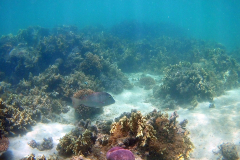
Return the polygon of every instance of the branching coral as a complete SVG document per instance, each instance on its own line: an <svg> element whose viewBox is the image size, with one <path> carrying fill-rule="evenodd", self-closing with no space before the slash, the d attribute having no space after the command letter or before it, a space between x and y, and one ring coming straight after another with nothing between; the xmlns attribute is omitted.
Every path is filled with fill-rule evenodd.
<svg viewBox="0 0 240 160"><path fill-rule="evenodd" d="M110 125L110 123L102 122L97 122L96 126L90 124L90 120L85 121L81 120L76 128L66 135L60 139L60 143L58 144L57 149L60 154L69 156L74 154L74 155L78 156L82 154L88 158L93 159L98 159L102 160L105 159L108 150L112 148L113 146L120 147L127 149L133 152L134 156L137 157L141 156L144 159L174 159L172 160L183 158L187 159L191 151L192 153L194 147L188 136L190 132L186 131L187 119L180 123L177 122L178 115L175 111L169 119L167 114L163 114L155 110L144 116L139 112L132 111L130 117L123 116L120 120L116 122L111 125L110 135L102 128L108 128Z"/></svg>
<svg viewBox="0 0 240 160"><path fill-rule="evenodd" d="M182 158L186 159L190 157L189 156L190 152L192 152L194 147L188 136L189 132L185 129L185 126L187 122L186 119L183 123L179 123L183 125L179 125L176 119L178 116L176 112L176 110L171 116L168 120L168 116L160 113L158 112L153 113L153 114L157 114L159 115L153 119L155 119L154 128L155 128L157 132L156 133L157 141L153 141L149 143L150 157L157 157L155 154L156 152L159 157L162 157L158 159L178 159Z"/></svg>
<svg viewBox="0 0 240 160"><path fill-rule="evenodd" d="M202 68L195 67L195 66L188 63L181 62L181 63L167 67L165 71L166 74L163 80L163 85L161 85L159 90L157 89L154 90L154 96L157 98L161 97L165 98L168 96L175 100L180 104L184 103L188 103L188 104L192 103L193 107L196 107L198 102L197 101L207 100L212 101L214 96L216 95L216 91L220 91L220 88L215 87L221 83L217 78L216 76L211 76L211 74Z"/></svg>
<svg viewBox="0 0 240 160"><path fill-rule="evenodd" d="M84 56L86 56L85 60L82 62L80 66L83 72L86 74L92 75L99 76L101 69L102 71L102 66L101 61L102 61L99 57L98 55L95 55L90 52L89 52Z"/></svg>
<svg viewBox="0 0 240 160"><path fill-rule="evenodd" d="M92 147L95 143L97 137L96 136L96 129L89 125L89 127L87 124L86 128L80 127L78 127L71 131L71 132L60 139L60 143L57 145L57 149L60 154L65 155L73 155L71 154L78 155L82 155L80 154L86 155L90 154L91 149Z"/></svg>
<svg viewBox="0 0 240 160"><path fill-rule="evenodd" d="M0 99L1 106L0 111L1 111L0 115L1 119L0 120L1 122L1 126L0 130L4 132L4 134L20 134L24 133L30 129L32 125L33 125L37 122L31 118L35 115L28 110L20 108L18 108L18 106L7 105Z"/></svg>
<svg viewBox="0 0 240 160"><path fill-rule="evenodd" d="M97 91L102 91L103 89L103 87L99 84L102 83L98 80L93 77L95 76L87 76L81 71L75 71L71 74L63 77L63 81L60 85L62 92L63 90L63 95L66 97L70 97L77 91L83 89L89 89Z"/></svg>
<svg viewBox="0 0 240 160"><path fill-rule="evenodd" d="M36 123L33 119L32 121L31 114L25 110L23 111L18 110L20 109L12 109L10 112L12 116L10 117L12 118L7 118L9 122L10 128L11 131L13 132L17 132L22 133L28 131L30 127Z"/></svg>
<svg viewBox="0 0 240 160"><path fill-rule="evenodd" d="M81 154L85 155L89 154L89 152L91 148L91 146L96 142L92 140L92 136L93 136L91 131L87 130L85 130L82 135L78 137L75 141L75 143L73 149L72 149L74 154L76 155L80 155Z"/></svg>
<svg viewBox="0 0 240 160"><path fill-rule="evenodd" d="M33 118L38 121L42 118L46 117L51 120L56 121L60 119L60 117L56 114L62 113L66 113L69 109L66 104L66 102L60 99L59 99L55 96L56 92L51 92L49 93L45 91L47 87L48 86L41 86L41 88L36 86L33 88L22 91L18 94L14 94L6 92L1 96L8 105L14 105L19 108L22 109L27 109L29 113L31 113Z"/></svg>
<svg viewBox="0 0 240 160"><path fill-rule="evenodd" d="M176 118L178 117L176 112L172 115L170 119L168 119L168 115L164 114L160 112L153 111L147 115L148 116L143 117L140 112L132 112L130 119L123 117L119 121L112 124L111 135L109 139L109 144L113 146L120 146L122 145L130 147L135 145L138 146L137 150L144 155L145 152L149 152L148 159L156 159L158 156L158 159L178 159L182 157L187 158L189 157L189 153L193 150L194 146L188 137L189 132L183 127L186 123L182 123L182 126L177 123ZM131 141L131 143L128 142Z"/></svg>
<svg viewBox="0 0 240 160"><path fill-rule="evenodd" d="M221 153L224 159L234 160L238 160L240 158L237 151L237 146L232 143L227 142L229 143L224 143L219 146L220 150Z"/></svg>
<svg viewBox="0 0 240 160"><path fill-rule="evenodd" d="M102 73L99 78L105 89L116 94L122 93L123 89L131 89L133 86L129 81L128 79L118 67L116 64L112 64L107 60L102 60L103 67L102 72Z"/></svg>
<svg viewBox="0 0 240 160"><path fill-rule="evenodd" d="M34 155L36 154L32 154L28 155L20 160L59 160L59 157L58 156L54 154L55 155L50 155L47 157L43 155L37 156Z"/></svg>

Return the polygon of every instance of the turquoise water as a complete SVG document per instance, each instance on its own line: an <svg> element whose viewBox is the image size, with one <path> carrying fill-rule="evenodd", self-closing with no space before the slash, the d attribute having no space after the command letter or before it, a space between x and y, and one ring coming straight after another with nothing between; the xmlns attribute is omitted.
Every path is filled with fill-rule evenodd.
<svg viewBox="0 0 240 160"><path fill-rule="evenodd" d="M173 156L177 159L183 156L198 160L227 158L223 151L233 152L240 155L240 106L240 66L240 36L239 24L240 14L238 1L208 0L77 0L0 0L0 36L4 35L0 39L0 159L17 160L26 157L33 157L32 152L38 157L42 155L49 157L53 155L60 160L65 159L61 156L71 156L83 154L89 159L105 160L108 150L115 146L121 146L132 151L136 159L161 159L166 159L174 152ZM134 127L127 134L122 132L113 125L120 122L129 122L136 119L141 129ZM141 126L145 126L144 136L139 136L142 131ZM143 141L146 134L147 140L145 145L139 146ZM162 117L157 110L170 115ZM119 120L124 115L128 116L128 120ZM11 33L16 36L5 36ZM179 124L175 121L178 116ZM183 151L177 152L178 147ZM166 124L160 126L161 121ZM189 122L186 127L186 118ZM162 146L161 141L166 139ZM140 119L130 118L136 116ZM183 137L185 141L179 142ZM128 126L124 130L132 128ZM170 148L176 144L176 148Z"/></svg>
<svg viewBox="0 0 240 160"><path fill-rule="evenodd" d="M127 20L136 20L140 22L150 23L154 22L161 23L165 23L183 29L185 35L206 40L212 40L224 44L228 49L232 49L238 46L240 39L239 20L240 16L239 7L240 5L238 1L234 0L229 1L219 0L220 1L212 0L194 0L190 1L184 0L152 0L148 1L140 0L103 0L99 1L95 0L43 0L14 0L6 1L2 0L0 3L0 34L3 35L11 33L16 34L18 30L37 25L49 28L60 25L75 25L79 27L83 27L87 25L94 25L98 24L108 27Z"/></svg>

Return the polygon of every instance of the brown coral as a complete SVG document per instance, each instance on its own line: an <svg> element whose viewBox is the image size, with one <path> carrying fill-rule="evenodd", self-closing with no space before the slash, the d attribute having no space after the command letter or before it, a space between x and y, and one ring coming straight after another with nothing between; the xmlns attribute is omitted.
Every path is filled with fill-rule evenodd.
<svg viewBox="0 0 240 160"><path fill-rule="evenodd" d="M142 116L140 112L135 113L133 112L130 119L126 118L126 116L125 116L118 121L120 122L116 122L112 124L112 128L110 132L111 134L110 140L113 146L115 145L119 145L120 144L115 142L120 139L117 139L121 137L121 138L125 137L126 138L129 136L133 136L139 139L139 144L142 148L143 147L151 140L153 141L156 139L155 135L156 131L154 129L152 125L145 123L147 122L146 118Z"/></svg>
<svg viewBox="0 0 240 160"><path fill-rule="evenodd" d="M219 146L220 150L220 152L224 158L224 159L233 160L238 160L240 158L237 151L237 147L235 146L238 146L232 143L228 142L226 143L224 143Z"/></svg>
<svg viewBox="0 0 240 160"><path fill-rule="evenodd" d="M77 138L73 131L71 133L67 134L62 138L61 137L60 142L57 146L57 149L60 154L65 155L70 155L74 154L75 155L79 155L83 154L84 155L88 155L90 152L91 148L95 142L95 139L93 138L93 134L90 130L86 129L82 134L78 133L79 134Z"/></svg>
<svg viewBox="0 0 240 160"><path fill-rule="evenodd" d="M182 126L186 125L187 121L185 121L181 127L176 120L178 116L175 111L169 120L167 114L163 114L160 112L154 111L146 115L148 116L143 117L140 112L132 112L131 117L128 119L126 116L122 118L117 122L113 123L111 131L111 135L109 139L109 146L121 146L132 147L136 148L143 157L148 153L146 159L169 159L173 160L183 158L188 158L190 153L194 147L192 143L188 137L189 132L185 130Z"/></svg>
<svg viewBox="0 0 240 160"><path fill-rule="evenodd" d="M21 107L17 105L19 104L13 103L15 105L6 105L6 103L1 100L3 99L0 99L0 122L1 124L0 129L3 133L7 135L8 133L15 134L20 134L24 133L30 129L32 125L33 125L37 122L31 118L34 116L33 113L26 109L21 108Z"/></svg>
<svg viewBox="0 0 240 160"><path fill-rule="evenodd" d="M75 93L74 93L73 97L80 99L87 95L89 95L93 93L94 93L94 91L90 89L82 89L84 90L80 90Z"/></svg>
<svg viewBox="0 0 240 160"><path fill-rule="evenodd" d="M73 160L90 160L92 159L86 158L82 155L79 156L74 156L70 159Z"/></svg>
<svg viewBox="0 0 240 160"><path fill-rule="evenodd" d="M76 139L74 146L72 150L75 155L81 155L81 154L85 155L89 154L90 150L92 146L92 145L96 142L91 139L92 135L92 132L86 129L83 134L78 137L78 139Z"/></svg>
<svg viewBox="0 0 240 160"><path fill-rule="evenodd" d="M98 76L99 76L100 72L101 71L103 66L102 67L101 61L102 61L99 57L98 55L95 55L90 52L89 52L84 56L86 56L85 60L81 63L80 67L85 74L93 75Z"/></svg>
<svg viewBox="0 0 240 160"><path fill-rule="evenodd" d="M18 132L22 133L23 132L28 131L31 125L35 125L36 122L31 118L31 114L25 110L21 111L18 109L12 109L12 117L10 118L8 118L10 125L11 125L10 130L15 131L13 132Z"/></svg>
<svg viewBox="0 0 240 160"><path fill-rule="evenodd" d="M146 76L142 77L141 77L139 81L140 85L144 86L144 89L149 90L147 89L152 89L155 84L157 83L155 81L152 77Z"/></svg>

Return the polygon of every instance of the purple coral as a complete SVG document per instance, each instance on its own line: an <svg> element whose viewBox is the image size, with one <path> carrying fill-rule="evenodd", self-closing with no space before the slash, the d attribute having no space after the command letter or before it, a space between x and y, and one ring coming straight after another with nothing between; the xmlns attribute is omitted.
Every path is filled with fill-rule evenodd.
<svg viewBox="0 0 240 160"><path fill-rule="evenodd" d="M106 156L107 160L135 160L135 158L132 152L129 150L119 147L114 147L112 148L108 151Z"/></svg>

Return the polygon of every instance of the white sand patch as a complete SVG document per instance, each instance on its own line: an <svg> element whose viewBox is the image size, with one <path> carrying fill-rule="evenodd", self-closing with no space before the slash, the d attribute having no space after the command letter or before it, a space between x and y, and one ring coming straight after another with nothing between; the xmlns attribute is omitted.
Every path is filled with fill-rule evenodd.
<svg viewBox="0 0 240 160"><path fill-rule="evenodd" d="M185 110L181 109L177 112L180 116L179 121L186 118L189 122L186 128L191 132L190 137L196 148L195 149L191 156L192 159L215 159L218 157L212 153L215 151L219 151L218 146L223 143L230 142L239 145L240 139L240 99L238 98L240 94L240 90L227 91L225 95L215 98L214 101L216 108L209 108L209 103L200 103L196 109L192 110Z"/></svg>
<svg viewBox="0 0 240 160"><path fill-rule="evenodd" d="M47 124L39 123L31 128L34 130L21 137L18 137L10 138L10 144L9 149L13 154L15 160L20 159L24 157L33 153L37 156L43 155L47 156L52 155L55 153L57 153L56 148L60 138L64 136L67 133L71 131L71 129L75 126L71 125L66 125L58 123L49 123ZM43 140L43 138L49 138L47 137L51 137L53 138L53 142L54 148L50 150L44 151L40 151L35 148L31 148L28 144L33 139L41 143Z"/></svg>
<svg viewBox="0 0 240 160"><path fill-rule="evenodd" d="M98 117L96 118L99 119L113 119L119 116L124 112L131 112L132 109L137 109L135 110L141 111L142 114L146 114L150 111L151 111L156 108L151 104L145 102L147 97L152 94L152 90L144 90L143 88L135 87L133 89L129 90L124 90L124 92L118 95L113 95L114 98L116 102L113 105L107 106L104 107L104 113Z"/></svg>

